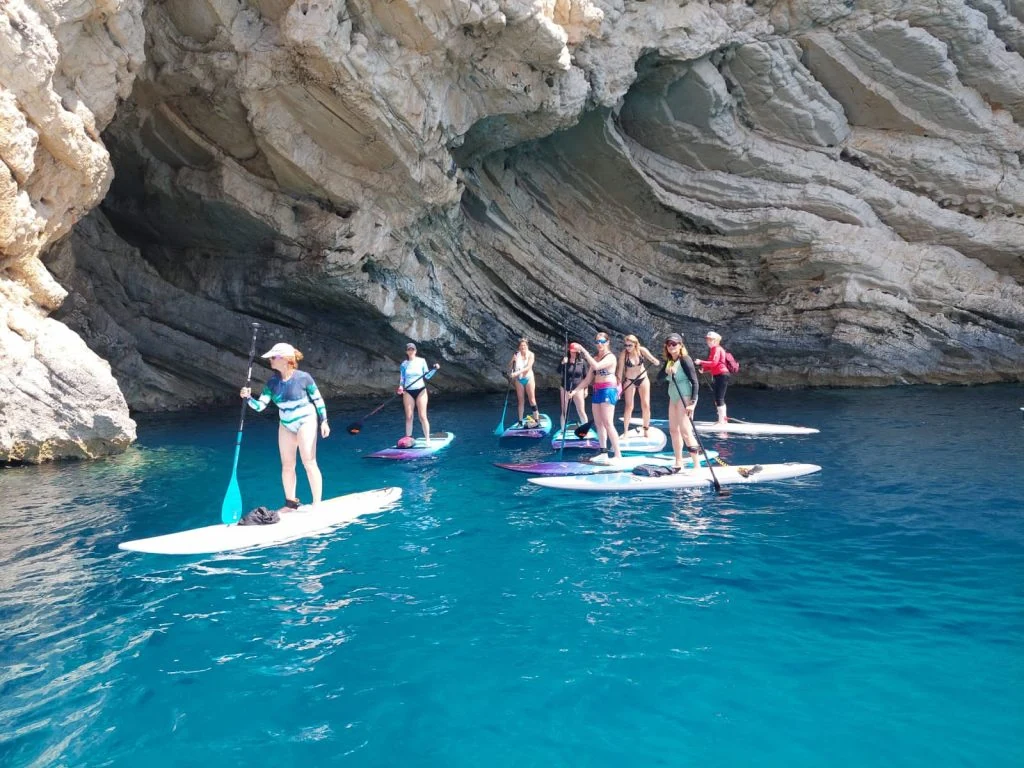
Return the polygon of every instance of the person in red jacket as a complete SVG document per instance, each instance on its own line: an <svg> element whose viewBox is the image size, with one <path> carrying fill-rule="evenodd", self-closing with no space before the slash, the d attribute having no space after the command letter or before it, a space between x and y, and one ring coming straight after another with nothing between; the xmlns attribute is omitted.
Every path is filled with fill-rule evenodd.
<svg viewBox="0 0 1024 768"><path fill-rule="evenodd" d="M728 422L725 396L730 380L730 376L725 359L725 351L721 346L721 335L714 331L709 331L706 335L705 340L709 349L709 355L707 360L696 360L702 371L712 375L712 383L713 395L717 413L716 426L725 426Z"/></svg>

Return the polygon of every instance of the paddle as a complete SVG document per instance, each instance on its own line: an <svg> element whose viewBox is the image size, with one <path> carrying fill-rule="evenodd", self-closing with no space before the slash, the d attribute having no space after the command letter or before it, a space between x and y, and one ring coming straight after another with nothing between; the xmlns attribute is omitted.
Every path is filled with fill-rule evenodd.
<svg viewBox="0 0 1024 768"><path fill-rule="evenodd" d="M574 432L579 439L584 439L590 430L594 428L594 421L592 420L576 428ZM646 366L643 373L632 379L627 379L622 391L624 393L627 388L640 382L650 375L649 369ZM626 429L629 430L629 425L626 425Z"/></svg>
<svg viewBox="0 0 1024 768"><path fill-rule="evenodd" d="M500 436L505 432L504 421L506 415L508 402L512 386L512 382L510 378L507 389L502 413L500 421L494 431L494 434Z"/></svg>
<svg viewBox="0 0 1024 768"><path fill-rule="evenodd" d="M711 474L715 489L719 497L724 498L730 496L732 492L727 489L723 489L716 476L709 456L697 431L692 417L686 412L687 419L690 421L692 431L704 456L704 459ZM681 401L683 402L685 412L685 399L674 376L671 379ZM682 357L677 361L680 366L682 363ZM696 465L697 460L690 456Z"/></svg>
<svg viewBox="0 0 1024 768"><path fill-rule="evenodd" d="M360 433L364 421L377 413L392 401L395 397L391 396L384 401L365 416L346 427L349 434L355 435ZM439 367L439 364L435 364L435 366L409 383L410 386L425 378L429 379L436 371ZM408 386L403 389L408 389Z"/></svg>
<svg viewBox="0 0 1024 768"><path fill-rule="evenodd" d="M239 461L245 416L248 408L247 401L242 399L240 421L236 439L236 443L231 478L222 505L221 519L224 524L229 525L237 523L242 514L243 503L237 477L237 469ZM255 355L257 335L261 324L255 322L251 322L252 333L247 372L246 388L250 387L253 363Z"/></svg>
<svg viewBox="0 0 1024 768"><path fill-rule="evenodd" d="M566 436L568 405L569 401L568 394L568 351L566 351L565 358L563 365L563 373L562 392L564 392L564 400L562 404L561 419L562 428L561 431L561 440L559 448L559 459L561 460L564 456L564 451ZM567 331L563 326L564 345L564 349L568 350Z"/></svg>

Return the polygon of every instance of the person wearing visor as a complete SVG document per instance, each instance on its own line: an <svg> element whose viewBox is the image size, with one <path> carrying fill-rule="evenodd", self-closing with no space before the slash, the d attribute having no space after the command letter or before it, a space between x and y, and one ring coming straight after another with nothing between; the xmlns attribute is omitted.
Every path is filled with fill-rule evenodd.
<svg viewBox="0 0 1024 768"><path fill-rule="evenodd" d="M596 353L592 356L579 344L575 342L571 345L587 362L589 369L585 377L569 394L570 399L575 397L576 391L586 389L593 381L592 408L594 421L602 451L610 446L613 458L621 458L618 435L614 422L614 414L620 388L616 373L617 361L609 345L608 333L600 332L595 337Z"/></svg>
<svg viewBox="0 0 1024 768"><path fill-rule="evenodd" d="M330 435L325 403L311 375L297 369L303 354L288 343L277 343L261 357L268 360L273 371L258 398L253 398L251 388L243 387L239 394L254 411L261 412L272 402L276 405L279 417L278 443L282 467L281 475L286 508L297 509L300 505L296 490L296 450L306 472L314 506L322 500L322 476L316 460L317 430L324 439Z"/></svg>
<svg viewBox="0 0 1024 768"><path fill-rule="evenodd" d="M663 349L663 357L666 363L662 373L668 379L669 411L669 427L674 457L674 469L678 471L683 469L682 447L685 446L693 462L694 471L700 466L700 448L694 434L692 421L697 402L699 389L696 368L685 347L683 338L680 334L672 333L666 337Z"/></svg>
<svg viewBox="0 0 1024 768"><path fill-rule="evenodd" d="M418 414L425 442L429 447L430 429L427 409L429 397L426 384L440 366L436 363L431 369L424 358L418 356L416 344L409 342L406 346L406 359L400 364L400 377L397 393L402 395L405 414L405 442L412 441L414 410Z"/></svg>

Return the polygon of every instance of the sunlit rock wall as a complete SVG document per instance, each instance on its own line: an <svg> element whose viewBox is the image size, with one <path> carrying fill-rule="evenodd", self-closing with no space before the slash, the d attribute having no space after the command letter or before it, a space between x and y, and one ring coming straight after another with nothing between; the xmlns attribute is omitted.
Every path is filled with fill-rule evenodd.
<svg viewBox="0 0 1024 768"><path fill-rule="evenodd" d="M5 0L0 7L0 384L0 461L36 461L64 457L89 457L120 451L135 438L135 427L109 365L88 348L78 333L49 316L63 302L66 292L40 263L40 255L103 199L114 173L100 133L113 118L118 102L128 96L144 50L140 0L102 0L98 2L33 2L29 0Z"/></svg>
<svg viewBox="0 0 1024 768"><path fill-rule="evenodd" d="M102 205L46 256L47 265L70 296L54 314L112 366L129 404L142 410L180 407L230 398L243 370L251 320L267 325L267 343L286 338L307 352L308 365L328 395L389 389L407 337L446 366L437 386L460 390L497 385L515 337L529 335L550 371L566 325L571 335L635 332L652 343L669 328L699 339L713 326L744 364L740 382L774 385L1000 381L1024 379L1024 230L1017 217L1023 210L1024 4L994 0L659 2L418 2L414 0L168 0L137 7L146 37L132 90L102 137L117 175ZM177 363L185 353L197 362L201 378Z"/></svg>

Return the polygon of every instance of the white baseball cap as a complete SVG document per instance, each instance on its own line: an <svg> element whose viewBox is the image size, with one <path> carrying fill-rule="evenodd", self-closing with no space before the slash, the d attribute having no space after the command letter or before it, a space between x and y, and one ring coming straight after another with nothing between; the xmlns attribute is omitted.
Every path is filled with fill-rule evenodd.
<svg viewBox="0 0 1024 768"><path fill-rule="evenodd" d="M281 342L275 344L272 348L261 356L263 358L271 358L275 357L294 358L296 354L295 348L289 344Z"/></svg>

